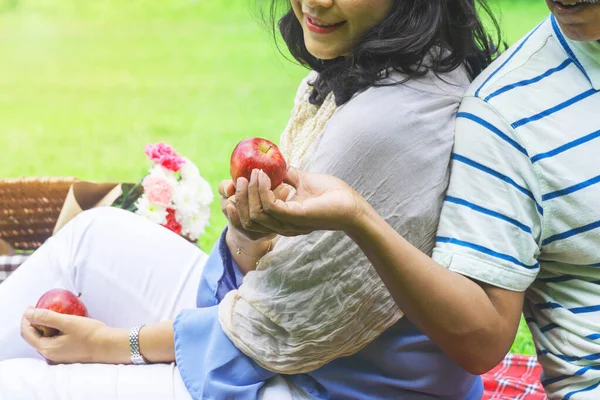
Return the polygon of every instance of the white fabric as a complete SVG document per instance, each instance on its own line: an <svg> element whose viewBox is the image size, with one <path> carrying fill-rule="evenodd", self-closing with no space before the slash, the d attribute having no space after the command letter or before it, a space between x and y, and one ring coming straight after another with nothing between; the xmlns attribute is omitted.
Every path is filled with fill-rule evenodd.
<svg viewBox="0 0 600 400"><path fill-rule="evenodd" d="M291 136L289 127L282 139L284 153L301 151L307 147L303 135L312 129L325 129L309 135L314 138L305 155L299 158L300 166L309 171L330 174L343 179L365 197L387 222L423 251L429 254L433 247L439 214L448 177L448 167L453 138L454 119L468 80L466 72L461 69L438 78L432 74L398 85L369 88L336 110L328 121L322 120L316 107L308 104L306 80L299 89L292 121L309 126L296 126L292 132L305 132ZM264 257L256 270L248 274L239 290L230 292L221 303L219 310L222 328L237 347L266 369L287 374L311 371L336 358L356 353L400 319L402 314L374 269L355 243L342 232L315 232L309 235L293 238L280 238L272 251ZM398 81L405 77L393 73L391 79ZM307 114L303 116L295 115L303 109Z"/></svg>
<svg viewBox="0 0 600 400"><path fill-rule="evenodd" d="M128 328L141 323L147 324L172 319L183 309L195 307L196 295L206 255L195 246L165 229L132 213L112 208L102 208L82 213L52 238L0 286L0 400L71 400L75 399L98 400L187 400L191 399L174 364L158 364L146 366L83 364L49 366L19 335L20 318L27 306L33 305L44 292L52 288L63 288L82 294L81 298L88 308L90 317L100 320L114 327ZM290 388L282 377L277 377L264 387L260 399L284 400L292 398Z"/></svg>
<svg viewBox="0 0 600 400"><path fill-rule="evenodd" d="M315 81L318 76L316 72L312 71L301 83L298 89L289 121L280 139L279 147L283 154L288 164L293 167L302 169L306 166L308 150L311 146L322 133L337 108L333 91L328 95L320 106L313 105L308 101L314 89L310 84Z"/></svg>
<svg viewBox="0 0 600 400"><path fill-rule="evenodd" d="M514 291L527 291L524 313L533 335L544 372L542 380L551 399L600 399L600 372L597 365L600 352L600 258L598 248L600 241L600 164L597 159L600 152L600 42L574 42L565 38L551 17L525 39L517 44L475 81L465 97L457 122L452 176L440 223L434 259L453 270L477 280Z"/></svg>

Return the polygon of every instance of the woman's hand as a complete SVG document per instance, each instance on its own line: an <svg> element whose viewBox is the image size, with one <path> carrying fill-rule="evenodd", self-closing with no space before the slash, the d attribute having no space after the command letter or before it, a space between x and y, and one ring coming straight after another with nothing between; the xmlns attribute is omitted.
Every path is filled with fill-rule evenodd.
<svg viewBox="0 0 600 400"><path fill-rule="evenodd" d="M264 226L254 223L249 215L247 190L248 188L248 181L244 178L239 178L236 185L232 180L225 180L221 182L218 189L220 196L221 209L226 218L228 219L230 232L240 234L252 241L271 241L276 235L276 233ZM284 200L288 197L290 190L284 186L280 186L274 191L276 198Z"/></svg>
<svg viewBox="0 0 600 400"><path fill-rule="evenodd" d="M363 211L366 201L348 185L340 179L327 175L306 173L292 168L287 172L286 183L296 188L296 194L288 201L283 200L270 190L271 184L269 177L263 172L254 170L248 188L249 216L254 223L285 236L294 236L306 234L318 230L346 230L351 227Z"/></svg>
<svg viewBox="0 0 600 400"><path fill-rule="evenodd" d="M78 316L66 315L43 309L29 308L24 313L21 324L21 336L47 360L52 363L100 363L107 362L114 363L125 362L129 360L114 360L115 349L105 345L112 334L113 329L108 327L102 322L92 319ZM43 337L31 324L50 327L58 330L61 334L51 337Z"/></svg>

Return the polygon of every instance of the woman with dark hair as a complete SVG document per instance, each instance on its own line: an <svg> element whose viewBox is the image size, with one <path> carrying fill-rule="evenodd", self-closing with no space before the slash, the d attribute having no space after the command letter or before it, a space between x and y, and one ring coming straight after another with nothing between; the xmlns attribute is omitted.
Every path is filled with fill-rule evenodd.
<svg viewBox="0 0 600 400"><path fill-rule="evenodd" d="M315 230L340 230L346 232L364 250L406 316L442 348L449 357L468 371L481 374L496 365L512 347L522 314L530 329L543 372L542 381L519 385L520 395L513 389L512 398L525 398L542 385L549 399L600 399L600 290L600 266L598 248L600 241L600 164L595 160L600 150L600 119L595 115L600 107L600 1L546 1L551 14L483 72L466 92L456 121L451 177L439 223L436 245L432 254L422 252L386 222L351 186L335 177L290 169L286 181L297 189L294 198L285 202L276 199L269 189L270 179L258 171L237 199L259 230L288 235L305 235ZM524 380L532 376L533 363L529 362Z"/></svg>
<svg viewBox="0 0 600 400"><path fill-rule="evenodd" d="M0 394L7 398L202 399L312 398L317 399L478 399L482 392L480 378L462 369L405 317L361 249L343 232L314 232L298 237L282 237L253 223L248 211L248 182L242 178L238 182L224 181L220 186L222 209L230 222L208 258L200 250L158 226L122 210L99 209L81 214L37 251L26 264L0 286L0 304L12 304L0 317ZM281 6L285 8L278 27L293 56L313 71L300 85L288 126L282 136L280 146L291 166L307 171L336 175L368 200L389 225L426 254L431 252L447 181L454 121L465 86L494 58L497 47L483 29L474 0L419 1L415 0L295 0L271 4L269 14L274 22ZM79 318L31 308L22 315L22 310L47 290L57 285L81 293L92 318ZM42 338L33 325L45 325L60 330L61 336ZM275 190L280 200L290 196L290 189L286 185ZM152 364L142 367L123 364ZM51 364L41 361L36 351Z"/></svg>

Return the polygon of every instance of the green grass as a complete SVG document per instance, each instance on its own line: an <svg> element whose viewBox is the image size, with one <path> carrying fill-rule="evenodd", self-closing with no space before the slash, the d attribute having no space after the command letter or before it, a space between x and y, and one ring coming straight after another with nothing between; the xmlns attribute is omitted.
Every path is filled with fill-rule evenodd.
<svg viewBox="0 0 600 400"><path fill-rule="evenodd" d="M231 149L242 137L261 136L276 140L285 125L298 82L307 72L285 60L278 54L267 33L250 13L249 1L166 0L96 1L66 0L0 0L0 136L2 148L1 177L37 176L75 176L81 179L104 181L138 181L148 166L142 151L147 142L165 141L197 163L203 175L215 186L228 175L228 160ZM506 1L495 3L509 42L513 42L533 27L547 15L544 2ZM209 250L225 222L215 201L210 229L200 242L203 250ZM531 353L532 349L526 328L522 326L514 351Z"/></svg>

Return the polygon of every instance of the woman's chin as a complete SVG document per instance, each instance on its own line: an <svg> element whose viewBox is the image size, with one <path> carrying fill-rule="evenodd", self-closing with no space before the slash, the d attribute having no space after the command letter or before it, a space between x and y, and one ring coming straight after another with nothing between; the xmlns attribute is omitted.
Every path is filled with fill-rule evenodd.
<svg viewBox="0 0 600 400"><path fill-rule="evenodd" d="M323 60L332 60L338 58L340 55L340 53L331 48L325 48L322 46L313 46L306 44L307 49L312 56L318 59Z"/></svg>

